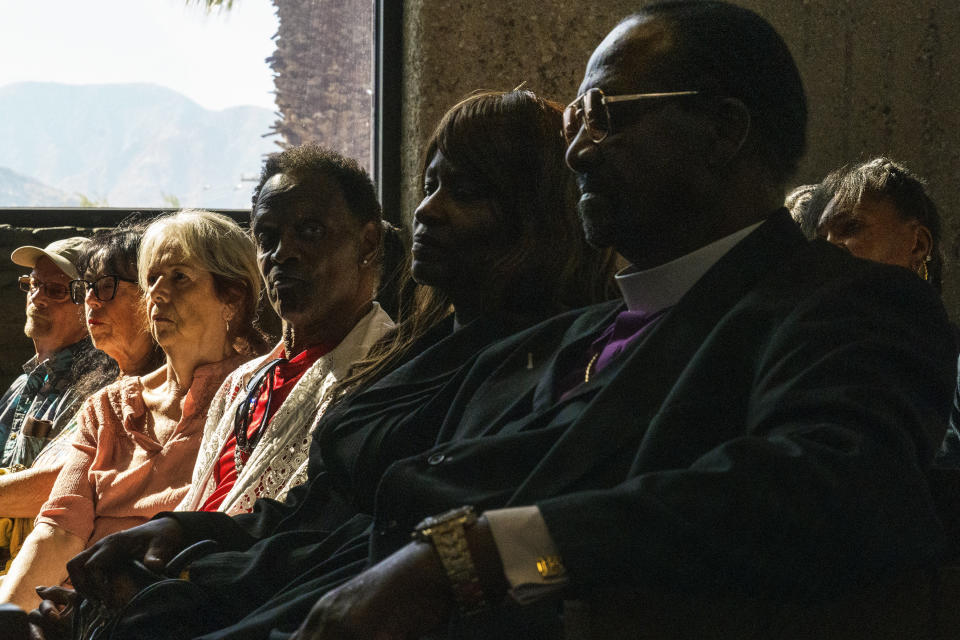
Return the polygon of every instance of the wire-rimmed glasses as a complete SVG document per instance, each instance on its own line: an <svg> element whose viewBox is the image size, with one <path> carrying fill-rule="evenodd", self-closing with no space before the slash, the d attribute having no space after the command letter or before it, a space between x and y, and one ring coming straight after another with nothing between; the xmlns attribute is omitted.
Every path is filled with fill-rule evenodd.
<svg viewBox="0 0 960 640"><path fill-rule="evenodd" d="M569 146L582 127L593 142L600 142L610 134L612 128L609 108L610 104L699 95L701 91L693 90L616 95L607 96L598 88L592 88L579 96L565 108L563 116L563 135Z"/></svg>
<svg viewBox="0 0 960 640"><path fill-rule="evenodd" d="M18 277L18 286L21 291L30 294L35 294L38 290L42 290L45 295L52 300L58 302L66 300L70 295L68 286L61 283L51 282L41 282L28 275Z"/></svg>

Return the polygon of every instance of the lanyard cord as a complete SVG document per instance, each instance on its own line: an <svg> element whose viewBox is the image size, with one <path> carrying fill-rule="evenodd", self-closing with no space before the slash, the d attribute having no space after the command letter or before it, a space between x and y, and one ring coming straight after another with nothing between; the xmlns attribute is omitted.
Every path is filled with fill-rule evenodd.
<svg viewBox="0 0 960 640"><path fill-rule="evenodd" d="M234 423L234 433L236 441L236 446L234 454L235 463L238 473L244 463L243 456L249 457L267 427L275 380L276 370L279 365L288 361L282 358L277 358L264 365L254 376L247 385L247 393L245 399L237 408ZM252 435L248 438L248 430L261 394L266 383L266 400L264 410L259 424Z"/></svg>

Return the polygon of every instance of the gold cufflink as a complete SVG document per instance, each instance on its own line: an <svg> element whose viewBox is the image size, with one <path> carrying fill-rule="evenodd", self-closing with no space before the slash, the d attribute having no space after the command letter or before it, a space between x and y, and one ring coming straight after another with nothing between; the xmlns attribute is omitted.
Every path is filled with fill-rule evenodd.
<svg viewBox="0 0 960 640"><path fill-rule="evenodd" d="M538 558L537 563L537 569L541 577L546 579L562 576L565 572L565 568L562 559L559 555L552 555Z"/></svg>

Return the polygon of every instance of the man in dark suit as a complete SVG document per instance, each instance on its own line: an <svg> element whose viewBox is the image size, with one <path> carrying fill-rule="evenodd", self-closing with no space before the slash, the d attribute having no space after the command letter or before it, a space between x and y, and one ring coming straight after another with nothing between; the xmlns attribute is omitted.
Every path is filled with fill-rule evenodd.
<svg viewBox="0 0 960 640"><path fill-rule="evenodd" d="M591 56L579 94L566 113L567 162L579 176L583 226L591 243L614 247L633 265L618 277L625 300L560 316L488 348L453 384L449 407L431 424L414 423L402 428L438 430L435 447L391 464L377 485L371 530L361 538L331 536L300 556L303 572L269 599L243 608L245 591L216 594L238 602L245 617L204 638L275 638L408 638L447 627L450 637L558 637L560 599L585 603L583 636L640 637L652 596L675 595L680 603L728 595L774 602L807 602L841 595L868 582L911 570L935 559L945 543L923 475L943 435L953 381L946 314L934 294L908 270L860 261L825 243L808 244L781 205L785 183L803 150L806 110L801 81L788 50L772 28L752 12L723 3L682 1L653 5L617 25ZM210 589L210 576L236 574L220 559L191 570L191 579ZM570 633L577 610L567 606L562 622ZM133 554L154 553L157 547L141 540ZM620 627L605 626L613 617L630 621Z"/></svg>

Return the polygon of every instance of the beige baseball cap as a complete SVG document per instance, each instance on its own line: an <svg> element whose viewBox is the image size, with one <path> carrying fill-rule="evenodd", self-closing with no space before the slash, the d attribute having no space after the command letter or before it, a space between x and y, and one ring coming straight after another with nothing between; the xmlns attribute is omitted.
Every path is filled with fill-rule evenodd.
<svg viewBox="0 0 960 640"><path fill-rule="evenodd" d="M11 260L18 265L33 268L40 257L47 257L71 279L80 279L76 265L78 258L89 242L89 238L81 237L70 237L52 242L44 248L32 246L24 246L16 248L11 254Z"/></svg>

